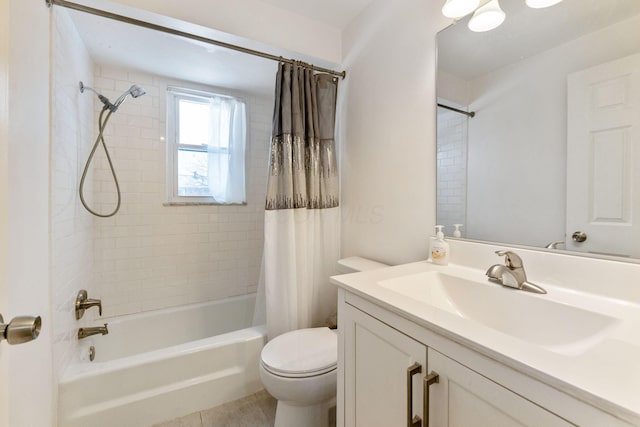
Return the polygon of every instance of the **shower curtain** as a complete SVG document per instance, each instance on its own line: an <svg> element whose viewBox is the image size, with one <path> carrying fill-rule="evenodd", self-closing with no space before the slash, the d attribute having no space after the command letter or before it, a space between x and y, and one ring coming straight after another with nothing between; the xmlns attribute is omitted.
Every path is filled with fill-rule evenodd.
<svg viewBox="0 0 640 427"><path fill-rule="evenodd" d="M338 175L334 138L336 107L337 78L326 74L315 74L304 66L280 63L278 70L269 164L269 171L265 218L265 235L264 258L260 285L266 297L266 320L269 339L291 330L325 325L328 318L336 313L337 290L329 282L329 276L334 273L339 254L339 238Z"/></svg>

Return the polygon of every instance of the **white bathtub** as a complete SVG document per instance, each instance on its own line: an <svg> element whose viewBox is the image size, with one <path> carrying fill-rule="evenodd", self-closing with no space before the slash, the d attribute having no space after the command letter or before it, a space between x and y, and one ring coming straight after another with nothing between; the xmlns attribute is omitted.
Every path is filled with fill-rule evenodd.
<svg viewBox="0 0 640 427"><path fill-rule="evenodd" d="M251 327L255 294L218 301L107 319L109 335L92 337L96 350L95 362L81 362L68 368L59 386L59 427L143 427L205 409L252 394L262 389L258 369L260 353L265 342L266 330L263 326Z"/></svg>

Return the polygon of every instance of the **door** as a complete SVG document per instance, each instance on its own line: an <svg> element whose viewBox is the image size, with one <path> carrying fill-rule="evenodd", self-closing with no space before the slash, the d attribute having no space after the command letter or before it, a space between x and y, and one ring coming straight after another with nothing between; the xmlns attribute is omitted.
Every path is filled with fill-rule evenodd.
<svg viewBox="0 0 640 427"><path fill-rule="evenodd" d="M623 256L640 257L640 188L637 184L640 180L640 53L568 75L567 198L567 226L566 247L570 250ZM580 242L581 238L571 239L575 232L581 232L586 240Z"/></svg>
<svg viewBox="0 0 640 427"><path fill-rule="evenodd" d="M428 358L429 370L438 374L439 383L430 385L429 392L429 423L430 427L460 426L490 426L495 427L540 426L550 427L561 426L571 426L574 425L464 366L436 351L430 348L428 352Z"/></svg>
<svg viewBox="0 0 640 427"><path fill-rule="evenodd" d="M345 370L344 425L348 427L374 427L407 426L407 419L416 420L422 417L422 379L426 370L426 347L398 331L351 306L347 305L344 312Z"/></svg>
<svg viewBox="0 0 640 427"><path fill-rule="evenodd" d="M42 315L42 334L33 342L10 346L6 340L0 340L0 427L48 427L54 425L54 392L51 329L49 277L49 219L49 96L50 88L49 41L50 37L49 12L44 2L5 0L0 2L0 311L6 323L20 315Z"/></svg>

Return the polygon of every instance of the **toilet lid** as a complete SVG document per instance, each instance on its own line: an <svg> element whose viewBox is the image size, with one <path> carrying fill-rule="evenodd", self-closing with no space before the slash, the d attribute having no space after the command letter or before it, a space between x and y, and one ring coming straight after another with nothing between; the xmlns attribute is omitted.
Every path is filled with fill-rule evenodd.
<svg viewBox="0 0 640 427"><path fill-rule="evenodd" d="M318 375L335 369L337 364L337 334L327 327L296 330L278 336L265 345L261 354L262 365L269 371L277 375L292 377L302 377Z"/></svg>

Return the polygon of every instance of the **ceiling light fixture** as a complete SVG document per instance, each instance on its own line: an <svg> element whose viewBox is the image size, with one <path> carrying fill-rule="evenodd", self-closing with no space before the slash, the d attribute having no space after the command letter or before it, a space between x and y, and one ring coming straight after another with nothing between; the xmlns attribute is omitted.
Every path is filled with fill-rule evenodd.
<svg viewBox="0 0 640 427"><path fill-rule="evenodd" d="M498 0L446 0L442 8L442 12L445 17L456 19L456 20L473 13L473 15L468 23L469 29L475 32L482 32L491 30L498 27L504 22L506 15L500 6ZM563 0L525 0L526 5L531 8L545 8L559 3Z"/></svg>
<svg viewBox="0 0 640 427"><path fill-rule="evenodd" d="M500 7L498 0L490 0L490 1L476 10L468 23L468 28L475 32L482 32L489 31L501 25L504 21L506 16L504 11Z"/></svg>
<svg viewBox="0 0 640 427"><path fill-rule="evenodd" d="M477 9L480 4L480 0L447 0L442 8L442 12L445 17L457 19L467 15L471 13Z"/></svg>

